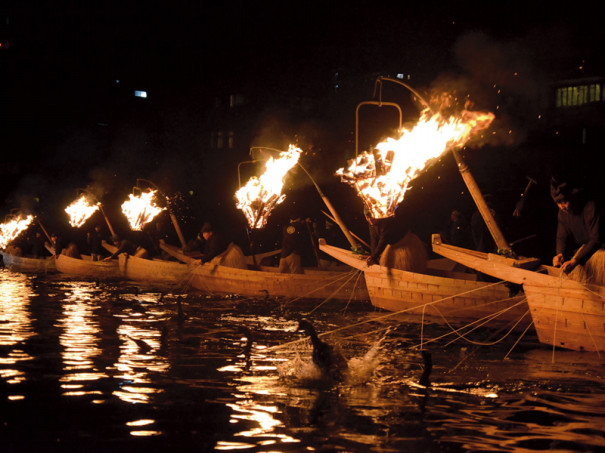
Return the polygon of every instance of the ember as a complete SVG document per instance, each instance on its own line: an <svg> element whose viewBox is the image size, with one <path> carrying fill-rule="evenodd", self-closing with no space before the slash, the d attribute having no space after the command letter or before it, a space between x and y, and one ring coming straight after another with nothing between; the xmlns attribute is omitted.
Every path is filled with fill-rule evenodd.
<svg viewBox="0 0 605 453"><path fill-rule="evenodd" d="M139 196L136 196L132 194L129 195L129 199L121 205L122 211L126 217L132 230L137 231L141 231L144 225L152 220L161 212L166 209L156 205L155 200L154 201L157 190L148 190L145 192L141 192Z"/></svg>
<svg viewBox="0 0 605 453"><path fill-rule="evenodd" d="M101 203L91 203L86 195L82 195L79 199L70 204L65 210L69 217L69 222L72 227L81 227L86 221L91 216L99 209Z"/></svg>
<svg viewBox="0 0 605 453"><path fill-rule="evenodd" d="M241 209L252 229L261 228L265 226L271 211L274 207L285 199L285 195L281 194L286 175L291 168L296 165L300 157L302 150L294 145L290 145L288 151L281 152L277 159L271 158L265 164L266 170L260 177L252 176L248 182L237 191L235 195L237 208Z"/></svg>
<svg viewBox="0 0 605 453"><path fill-rule="evenodd" d="M31 215L24 217L21 215L10 220L9 220L4 223L0 224L0 249L5 249L11 241L12 241L22 232L27 229L33 220L34 217Z"/></svg>
<svg viewBox="0 0 605 453"><path fill-rule="evenodd" d="M355 188L374 218L384 218L394 215L395 208L402 201L411 181L426 167L447 150L464 145L475 134L489 127L494 118L493 113L475 112L465 110L457 117L444 118L440 113L434 114L425 108L418 123L409 129L402 129L399 139L389 138L376 146L372 153L364 152L353 159L348 168L341 168L336 173L342 180Z"/></svg>

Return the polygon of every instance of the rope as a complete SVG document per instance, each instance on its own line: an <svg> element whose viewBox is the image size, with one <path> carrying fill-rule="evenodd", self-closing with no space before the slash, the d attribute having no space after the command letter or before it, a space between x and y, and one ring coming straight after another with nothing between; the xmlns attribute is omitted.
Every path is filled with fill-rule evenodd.
<svg viewBox="0 0 605 453"><path fill-rule="evenodd" d="M356 276L353 272L350 277L346 279L344 283L331 293L329 297L319 304L305 315L309 315L326 303L346 285ZM361 271L357 271L355 272L359 272ZM352 294L351 297L352 299ZM351 300L350 298L349 301Z"/></svg>
<svg viewBox="0 0 605 453"><path fill-rule="evenodd" d="M319 337L330 335L337 332L361 325L367 323L391 317L420 308L422 304L417 306L408 308L394 312L387 313L376 318L365 320L329 331L318 334ZM445 297L428 303L423 305L428 306L463 295L472 293L476 291L481 290L501 284L504 282L500 281L495 283L490 284L454 295ZM267 348L266 351L270 351L280 349L302 341L300 340L294 340L289 342Z"/></svg>

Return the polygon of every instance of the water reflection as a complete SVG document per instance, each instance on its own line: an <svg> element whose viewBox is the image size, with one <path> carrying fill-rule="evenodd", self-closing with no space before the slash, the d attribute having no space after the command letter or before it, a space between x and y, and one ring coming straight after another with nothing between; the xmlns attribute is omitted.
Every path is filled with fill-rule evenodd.
<svg viewBox="0 0 605 453"><path fill-rule="evenodd" d="M279 370L284 367L303 371L312 358L307 343L285 348L276 348L301 337L294 331L298 321L285 313L279 301L215 299L192 295L183 299L183 307L188 316L182 323L175 320L177 295L142 290L139 294L115 294L115 285L63 280L59 277L38 280L0 270L0 403L9 408L1 413L0 436L9 433L19 451L47 451L59 438L64 451L142 451L152 445L178 451L236 450L241 451L514 451L597 451L605 449L605 383L603 363L593 354L559 351L554 352L527 341L510 354L511 343L473 350L467 345L433 346L432 386L427 390L417 384L422 371L422 358L413 345L418 344L418 325L397 325L377 348L373 348L384 330L384 323L358 327L338 339L347 358L360 358L374 371L366 381L318 388ZM312 320L324 332L358 322L365 314L326 310ZM425 329L435 337L442 333L440 328L430 324Z"/></svg>
<svg viewBox="0 0 605 453"><path fill-rule="evenodd" d="M26 276L4 270L0 272L0 346L2 353L0 357L0 377L10 384L17 384L26 381L26 374L17 366L19 362L32 360L32 356L23 350L24 343L35 334L33 330L29 308L30 300L33 294L30 281Z"/></svg>

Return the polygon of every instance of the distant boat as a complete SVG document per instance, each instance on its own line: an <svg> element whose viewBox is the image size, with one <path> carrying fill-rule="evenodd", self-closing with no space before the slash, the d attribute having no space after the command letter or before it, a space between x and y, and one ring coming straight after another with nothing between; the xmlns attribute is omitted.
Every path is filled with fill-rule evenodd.
<svg viewBox="0 0 605 453"><path fill-rule="evenodd" d="M303 274L280 273L276 267L256 266L248 263L248 268L244 269L229 267L218 264L206 263L202 265L199 259L192 258L183 253L179 248L165 244L161 244L162 249L181 261L189 264L189 282L194 288L211 293L224 294L238 294L244 296L272 296L293 298L367 301L369 297L363 277L358 274L356 270L343 266L341 270L322 270L305 268Z"/></svg>
<svg viewBox="0 0 605 453"><path fill-rule="evenodd" d="M117 259L113 259L108 261L93 261L91 257L87 255L81 255L81 258L75 258L62 254L56 257L55 262L57 271L61 273L77 277L105 280L110 279L116 279L121 278Z"/></svg>
<svg viewBox="0 0 605 453"><path fill-rule="evenodd" d="M571 280L558 268L542 265L535 258L525 259L513 259L494 254L483 253L442 243L439 235L433 235L433 251L463 265L499 279L522 285L524 290L538 337L541 343L579 351L605 351L605 287Z"/></svg>
<svg viewBox="0 0 605 453"><path fill-rule="evenodd" d="M56 272L55 259L50 256L42 258L35 258L12 255L4 251L0 251L4 265L7 269L18 272L29 273L43 273Z"/></svg>
<svg viewBox="0 0 605 453"><path fill-rule="evenodd" d="M130 280L152 283L167 284L178 284L186 282L189 274L188 266L182 262L157 259L151 259L134 256L124 253L118 255L119 270L123 278ZM103 247L111 253L115 253L119 249L115 246L103 241Z"/></svg>
<svg viewBox="0 0 605 453"><path fill-rule="evenodd" d="M429 260L426 273L418 273L380 266L376 264L368 266L364 257L347 250L328 245L324 240L320 238L320 250L346 264L363 271L371 302L376 307L393 312L401 312L407 315L418 316L418 322L423 316L440 323L446 322L467 323L478 321L488 326L513 325L518 322L517 328L527 327L530 322L527 305L522 296L510 297L508 289L503 285L495 285L491 283L477 281L477 274L456 272L454 261L441 259Z"/></svg>

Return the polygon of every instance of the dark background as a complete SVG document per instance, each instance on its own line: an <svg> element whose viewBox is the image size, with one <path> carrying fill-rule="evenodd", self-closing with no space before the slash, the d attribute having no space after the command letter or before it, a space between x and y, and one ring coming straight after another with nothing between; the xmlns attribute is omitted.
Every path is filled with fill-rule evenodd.
<svg viewBox="0 0 605 453"><path fill-rule="evenodd" d="M359 103L373 98L376 77L401 77L426 98L445 91L472 102L473 109L493 111L497 117L488 139L464 149L464 156L483 191L493 195L501 224L510 242L534 233L538 236L520 246L530 254L550 256L556 212L547 190L551 174L565 172L601 197L603 110L601 104L562 111L554 107L554 88L566 81L603 77L604 7L587 2L504 2L244 1L101 1L96 3L58 0L45 2L11 1L0 4L0 127L2 215L16 208L35 213L52 230L69 230L63 210L83 187L92 188L119 229L127 230L119 208L139 178L151 180L170 196L188 238L209 218L235 239L245 235L245 217L235 209L233 195L238 186L238 163L250 160L249 148L256 145L283 149L295 142L306 152L301 160L353 230L365 236L361 202L350 188L332 174L355 155L355 109ZM401 232L410 227L426 241L443 226L454 207L469 217L475 210L449 153L415 180L395 218ZM293 213L320 219L324 205L302 171L294 171L286 186L287 200L276 209L267 230L259 234L269 242L280 239L276 229ZM360 151L393 131L396 121L386 109L370 108L360 111ZM414 121L419 111L408 90L396 84L384 84L382 99L401 104L405 121ZM514 207L530 176L535 180L522 219L511 219ZM148 98L134 97L134 90L147 90ZM254 166L240 167L246 180Z"/></svg>

